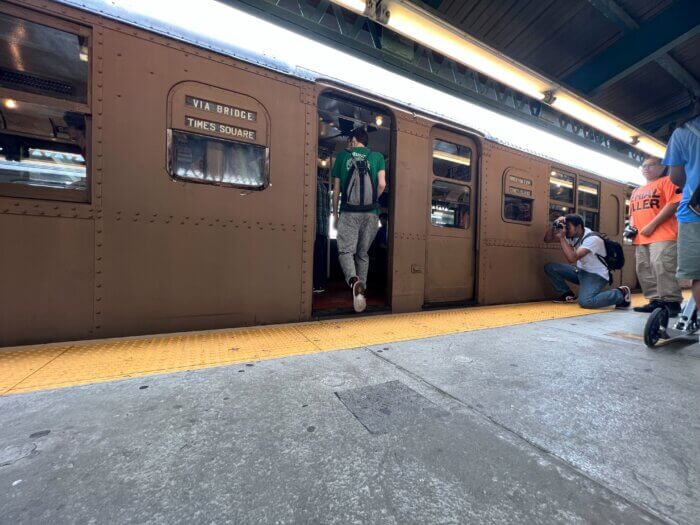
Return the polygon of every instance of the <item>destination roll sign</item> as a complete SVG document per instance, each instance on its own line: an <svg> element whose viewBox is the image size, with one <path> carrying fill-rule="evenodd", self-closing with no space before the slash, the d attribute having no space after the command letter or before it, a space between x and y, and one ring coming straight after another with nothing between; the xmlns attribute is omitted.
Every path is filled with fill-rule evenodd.
<svg viewBox="0 0 700 525"><path fill-rule="evenodd" d="M185 116L185 124L188 128L216 133L227 137L255 141L256 139L256 131L218 122L214 122L189 116Z"/></svg>
<svg viewBox="0 0 700 525"><path fill-rule="evenodd" d="M251 122L257 122L257 114L256 112L233 106L210 101L187 95L185 101L186 105L198 110L210 112L225 116L239 119Z"/></svg>

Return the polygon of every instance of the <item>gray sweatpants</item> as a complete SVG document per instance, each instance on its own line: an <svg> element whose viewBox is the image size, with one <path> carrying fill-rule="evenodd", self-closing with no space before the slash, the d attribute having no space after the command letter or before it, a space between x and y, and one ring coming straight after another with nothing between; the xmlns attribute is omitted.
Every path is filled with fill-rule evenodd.
<svg viewBox="0 0 700 525"><path fill-rule="evenodd" d="M348 284L352 277L357 276L362 283L367 283L367 278L369 263L368 251L377 233L379 226L379 222L377 214L369 212L342 212L338 220L337 229L337 242L339 254L339 262L344 273L345 279Z"/></svg>

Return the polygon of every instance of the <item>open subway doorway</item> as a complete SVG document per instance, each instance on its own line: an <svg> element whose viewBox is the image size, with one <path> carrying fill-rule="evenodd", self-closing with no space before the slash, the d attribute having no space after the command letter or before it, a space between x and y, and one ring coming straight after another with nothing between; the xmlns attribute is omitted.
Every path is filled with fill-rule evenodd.
<svg viewBox="0 0 700 525"><path fill-rule="evenodd" d="M388 111L347 95L328 92L319 96L318 107L319 128L316 192L316 235L314 247L313 315L338 315L354 313L351 290L345 281L338 257L337 231L331 219L333 179L332 175L337 155L349 147L348 142L352 131L359 128L366 129L369 138L367 146L372 152L380 153L384 157L387 187L378 200L379 204L377 212L380 227L369 251L369 269L367 281L367 312L386 310L390 305L389 296L390 241L392 180L390 175L392 171L392 137L393 119Z"/></svg>

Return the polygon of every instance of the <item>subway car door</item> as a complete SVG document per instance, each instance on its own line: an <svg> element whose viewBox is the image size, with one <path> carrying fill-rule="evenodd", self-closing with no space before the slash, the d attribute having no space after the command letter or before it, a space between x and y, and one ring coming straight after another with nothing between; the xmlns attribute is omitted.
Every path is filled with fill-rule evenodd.
<svg viewBox="0 0 700 525"><path fill-rule="evenodd" d="M477 174L477 145L467 137L434 127L430 139L432 160L429 181L430 208L427 241L425 292L425 304L465 303L474 300L476 215L475 210Z"/></svg>

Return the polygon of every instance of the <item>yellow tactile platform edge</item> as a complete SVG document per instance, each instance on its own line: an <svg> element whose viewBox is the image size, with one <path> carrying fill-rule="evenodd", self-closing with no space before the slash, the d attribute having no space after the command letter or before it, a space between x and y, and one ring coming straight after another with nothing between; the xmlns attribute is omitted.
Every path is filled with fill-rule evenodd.
<svg viewBox="0 0 700 525"><path fill-rule="evenodd" d="M0 395L20 393L159 374L213 367L417 339L441 335L601 313L601 310L584 310L574 304L535 303L386 315L263 327L245 328L164 335L6 348L0 350ZM635 297L635 301L640 302L642 297Z"/></svg>

